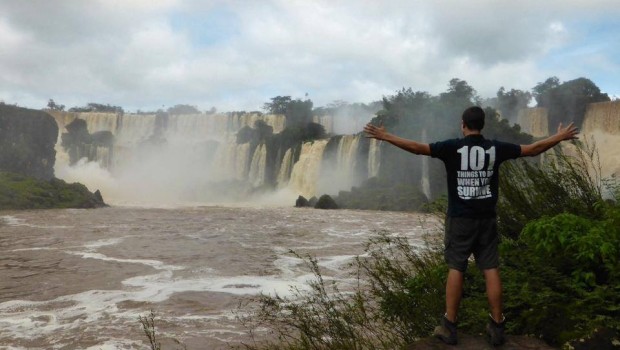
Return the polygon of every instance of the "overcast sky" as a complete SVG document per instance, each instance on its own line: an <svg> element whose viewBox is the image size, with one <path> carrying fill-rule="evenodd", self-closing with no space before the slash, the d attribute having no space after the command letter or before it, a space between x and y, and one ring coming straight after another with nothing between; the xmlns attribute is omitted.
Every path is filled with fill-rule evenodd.
<svg viewBox="0 0 620 350"><path fill-rule="evenodd" d="M449 80L456 77L467 81L484 97L493 97L500 86L528 90L551 75L563 81L586 76L611 96L620 94L620 7L617 0L500 1L496 0L310 1L276 0L234 1L157 0L0 0L0 101L33 108L44 108L50 98L69 107L95 102L123 106L126 111L149 110L180 104L194 105L203 111L215 106L219 111L258 110L272 97L279 95L313 99L315 106L323 106L335 100L369 103L406 86L435 94L445 91Z"/></svg>

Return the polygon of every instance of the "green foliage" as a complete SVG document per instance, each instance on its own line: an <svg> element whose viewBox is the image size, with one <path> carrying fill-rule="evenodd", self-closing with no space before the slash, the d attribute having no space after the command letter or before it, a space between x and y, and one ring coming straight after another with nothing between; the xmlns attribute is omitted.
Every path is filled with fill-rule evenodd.
<svg viewBox="0 0 620 350"><path fill-rule="evenodd" d="M503 119L516 120L518 112L522 109L527 108L529 103L532 98L532 93L516 89L512 89L506 93L505 87L501 87L497 93L497 102L496 107L499 111Z"/></svg>
<svg viewBox="0 0 620 350"><path fill-rule="evenodd" d="M277 96L272 98L270 102L264 104L263 109L269 113L274 114L282 114L286 116L287 126L302 126L306 125L312 121L312 116L313 102L309 99L305 100L297 99L293 100L290 96Z"/></svg>
<svg viewBox="0 0 620 350"><path fill-rule="evenodd" d="M89 208L100 207L105 205L102 200L92 193L83 185L78 183L68 184L61 180L57 179L53 179L49 181L39 180L29 177L12 173L0 172L0 210L7 209L36 209L59 208Z"/></svg>
<svg viewBox="0 0 620 350"><path fill-rule="evenodd" d="M500 224L498 228L502 234L516 238L524 227L527 222L546 216L553 216L565 212L595 218L600 218L602 214L601 208L603 185L600 176L600 166L595 148L591 147L587 144L575 143L574 155L567 155L557 148L555 153L547 152L543 162L530 162L522 159L512 162L507 162L502 165L500 180L500 195L498 203L498 220Z"/></svg>
<svg viewBox="0 0 620 350"><path fill-rule="evenodd" d="M65 105L57 104L53 99L49 99L48 103L47 104L47 108L51 110L60 111L64 111L65 107Z"/></svg>
<svg viewBox="0 0 620 350"><path fill-rule="evenodd" d="M114 106L109 104L93 103L89 103L83 107L73 107L69 109L69 112L93 112L110 113L114 113L122 115L124 112L123 108L119 106Z"/></svg>
<svg viewBox="0 0 620 350"><path fill-rule="evenodd" d="M502 245L505 305L511 332L539 335L551 344L560 345L572 340L586 337L602 327L620 332L620 266L617 249L620 245L620 208L616 205L605 208L603 218L595 219L566 213L529 222L518 241L509 240Z"/></svg>
<svg viewBox="0 0 620 350"><path fill-rule="evenodd" d="M553 217L536 220L529 223L523 230L520 239L533 249L533 252L550 257L552 265L561 266L561 272L573 276L573 282L585 288L591 288L598 284L609 284L610 275L618 265L620 253L620 208L608 208L603 220L594 220L568 213L563 213Z"/></svg>

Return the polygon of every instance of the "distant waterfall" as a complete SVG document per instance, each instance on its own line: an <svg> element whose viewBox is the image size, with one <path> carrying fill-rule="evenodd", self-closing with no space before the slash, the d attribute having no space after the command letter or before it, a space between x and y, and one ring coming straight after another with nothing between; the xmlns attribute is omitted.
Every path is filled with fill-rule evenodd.
<svg viewBox="0 0 620 350"><path fill-rule="evenodd" d="M289 183L289 188L298 193L308 198L316 195L316 188L321 168L321 162L323 157L323 153L328 142L328 140L319 140L312 142L307 142L302 145L301 153L298 161L294 164Z"/></svg>
<svg viewBox="0 0 620 350"><path fill-rule="evenodd" d="M546 108L526 108L518 111L518 123L521 127L523 131L537 137L547 136L549 134L548 117L548 112Z"/></svg>
<svg viewBox="0 0 620 350"><path fill-rule="evenodd" d="M612 101L610 102L605 102L593 103L588 105L586 111L582 128L582 132L589 134L597 131L608 134L620 135L620 121L618 117L620 114L620 101Z"/></svg>
<svg viewBox="0 0 620 350"><path fill-rule="evenodd" d="M344 176L348 177L352 177L356 167L358 147L360 139L360 136L350 135L344 135L340 140L338 147L337 156L337 171Z"/></svg>
<svg viewBox="0 0 620 350"><path fill-rule="evenodd" d="M381 141L375 139L371 139L370 142L368 158L368 177L374 177L378 176L379 172L380 164L380 158L381 154L380 151Z"/></svg>
<svg viewBox="0 0 620 350"><path fill-rule="evenodd" d="M324 116L313 116L313 122L322 125L327 133L333 133L334 131L334 123L333 116L326 115Z"/></svg>
<svg viewBox="0 0 620 350"><path fill-rule="evenodd" d="M429 158L431 157L423 156L421 158L422 166L422 170L421 185L422 191L427 198L427 199L431 199L430 177ZM426 143L427 141L427 130L423 129L421 137L421 142Z"/></svg>
<svg viewBox="0 0 620 350"><path fill-rule="evenodd" d="M292 168L293 156L293 149L289 148L285 153L281 163L277 178L277 188L283 188L287 186L289 181Z"/></svg>
<svg viewBox="0 0 620 350"><path fill-rule="evenodd" d="M266 169L267 153L267 148L265 144L260 144L256 149L253 155L250 167L249 174L249 180L252 185L256 187L265 184Z"/></svg>
<svg viewBox="0 0 620 350"><path fill-rule="evenodd" d="M248 167L250 159L250 143L238 144L232 138L227 142L221 143L215 156L213 170L213 176L215 180L227 180L232 178L236 180L246 180L248 173Z"/></svg>

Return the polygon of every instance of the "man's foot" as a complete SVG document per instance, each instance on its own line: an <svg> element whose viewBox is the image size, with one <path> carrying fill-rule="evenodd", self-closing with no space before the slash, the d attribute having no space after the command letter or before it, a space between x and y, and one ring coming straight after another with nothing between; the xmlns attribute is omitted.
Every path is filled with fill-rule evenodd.
<svg viewBox="0 0 620 350"><path fill-rule="evenodd" d="M456 322L452 322L447 319L444 314L442 318L441 325L437 326L434 331L433 335L445 343L451 345L457 344L457 326Z"/></svg>
<svg viewBox="0 0 620 350"><path fill-rule="evenodd" d="M505 343L505 339L504 335L505 321L505 317L502 316L503 319L499 323L495 321L493 317L490 314L490 319L487 325L486 329L489 336L491 345L495 346L499 346Z"/></svg>

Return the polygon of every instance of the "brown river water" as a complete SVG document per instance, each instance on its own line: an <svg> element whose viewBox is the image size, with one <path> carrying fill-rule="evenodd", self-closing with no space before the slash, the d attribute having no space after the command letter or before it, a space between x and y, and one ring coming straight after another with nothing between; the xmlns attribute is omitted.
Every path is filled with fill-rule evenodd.
<svg viewBox="0 0 620 350"><path fill-rule="evenodd" d="M261 293L289 296L291 286L302 288L312 276L301 261L289 253L290 249L317 257L324 274L345 284L350 278L347 267L354 257L363 253L364 244L376 231L386 230L395 235L408 237L413 245L423 245L423 234L438 230L437 221L429 216L412 213L260 207L194 207L163 209L127 207L114 207L94 210L0 211L0 349L149 349L137 317L153 310L161 337L176 338L190 349L224 349L248 340L247 332L236 317L247 311L239 308L240 302Z"/></svg>

